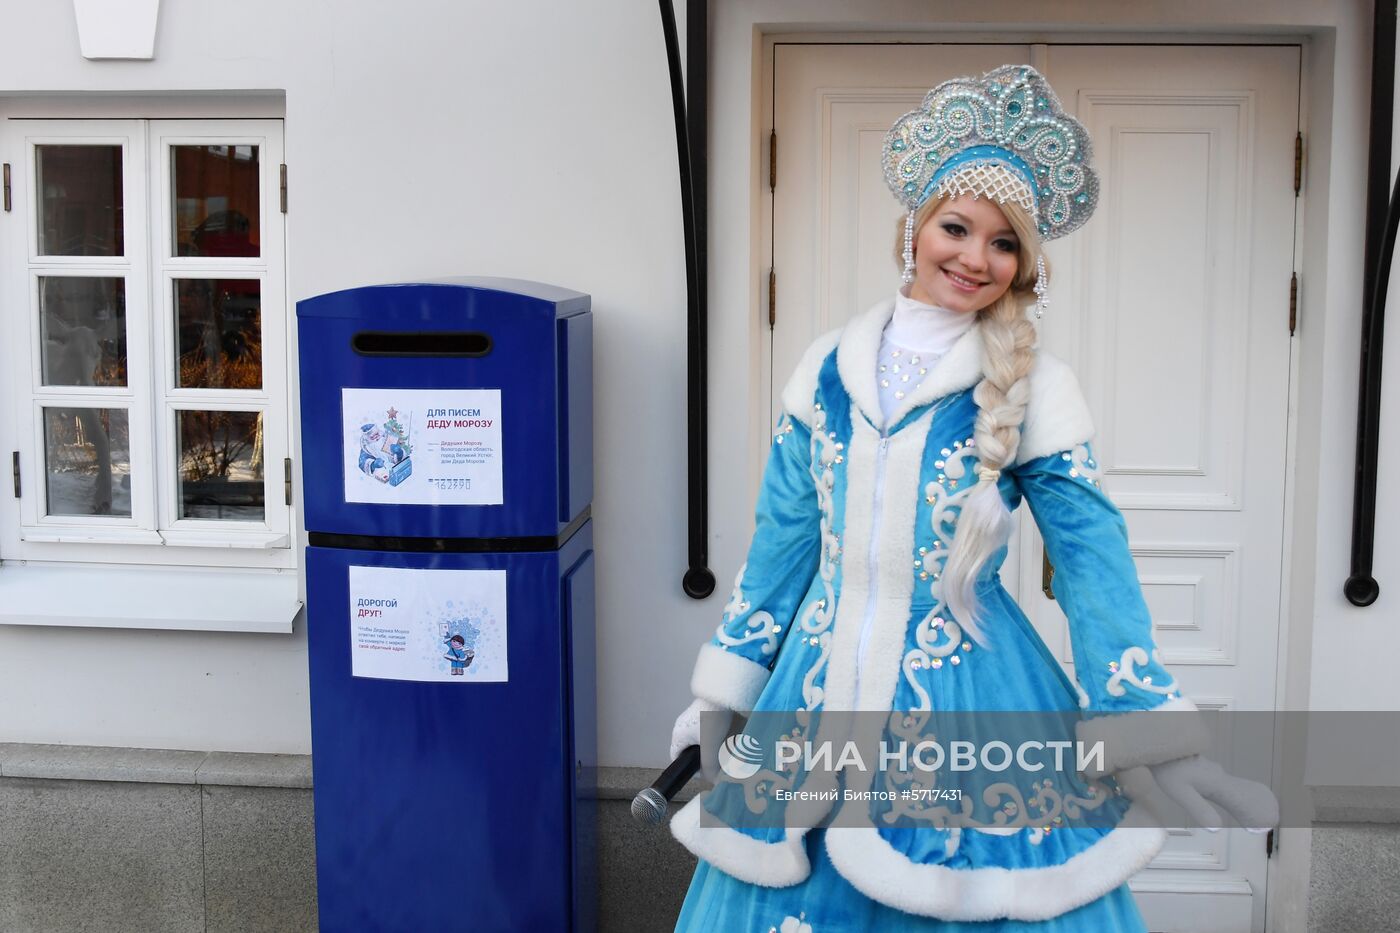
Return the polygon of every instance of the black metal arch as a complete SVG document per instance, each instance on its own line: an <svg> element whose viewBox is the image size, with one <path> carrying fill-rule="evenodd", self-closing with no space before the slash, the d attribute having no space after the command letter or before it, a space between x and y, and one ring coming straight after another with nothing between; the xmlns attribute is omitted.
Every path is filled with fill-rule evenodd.
<svg viewBox="0 0 1400 933"><path fill-rule="evenodd" d="M715 576L708 566L707 326L706 95L707 74L708 0L687 0L687 82L682 79L675 16L671 0L659 0L668 62L678 154L687 282L688 566L682 581L683 591L693 599L706 599L715 589Z"/></svg>
<svg viewBox="0 0 1400 933"><path fill-rule="evenodd" d="M1355 606L1366 607L1377 601L1380 586L1373 575L1385 310L1391 264L1400 217L1400 175L1396 178L1389 202L1385 200L1390 178L1396 51L1397 3L1393 0L1375 0L1374 9L1364 278L1366 302L1363 308L1361 342L1351 559L1351 572L1343 587L1346 598Z"/></svg>

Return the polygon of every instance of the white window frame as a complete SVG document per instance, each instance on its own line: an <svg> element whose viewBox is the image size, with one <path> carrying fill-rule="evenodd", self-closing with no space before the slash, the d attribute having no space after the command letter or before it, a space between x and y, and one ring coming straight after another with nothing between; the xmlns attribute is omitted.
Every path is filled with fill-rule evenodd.
<svg viewBox="0 0 1400 933"><path fill-rule="evenodd" d="M19 450L23 489L14 518L0 522L0 559L60 564L136 564L152 567L295 569L295 516L284 495L284 462L292 454L289 350L294 319L286 299L286 219L280 208L280 167L285 157L281 119L213 119L48 120L12 119L0 124L0 156L11 165L12 210L0 228L0 316L8 347L0 347L0 362L11 374L5 389L15 428L4 451ZM123 146L123 257L38 257L35 148L38 144L114 143ZM58 387L41 385L37 278L44 274L120 276L126 279L127 387ZM175 257L170 150L171 145L259 145L260 257ZM179 389L175 385L174 282L180 278L257 278L260 282L262 382L261 390ZM176 417L181 409L263 411L264 521L250 522L178 519ZM129 411L132 517L47 516L42 407L57 403L81 407L122 407Z"/></svg>

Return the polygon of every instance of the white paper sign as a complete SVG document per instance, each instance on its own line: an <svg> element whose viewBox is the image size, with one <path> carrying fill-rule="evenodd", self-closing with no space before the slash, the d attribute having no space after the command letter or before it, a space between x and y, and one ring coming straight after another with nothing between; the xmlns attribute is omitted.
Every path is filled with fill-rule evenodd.
<svg viewBox="0 0 1400 933"><path fill-rule="evenodd" d="M345 502L362 503L460 505L490 505L503 503L501 432L501 393L499 389L448 390L342 388Z"/></svg>
<svg viewBox="0 0 1400 933"><path fill-rule="evenodd" d="M373 567L349 566L351 675L379 679L462 683L508 681L506 589L506 570L450 570Z"/></svg>

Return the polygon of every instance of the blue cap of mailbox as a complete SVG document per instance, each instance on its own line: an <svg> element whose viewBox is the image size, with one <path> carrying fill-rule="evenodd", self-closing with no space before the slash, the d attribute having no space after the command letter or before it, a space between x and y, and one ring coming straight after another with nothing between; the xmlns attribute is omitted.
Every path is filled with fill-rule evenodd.
<svg viewBox="0 0 1400 933"><path fill-rule="evenodd" d="M557 314L567 315L590 309L591 297L587 294L551 284L503 277L473 276L456 276L401 283L389 283L357 287L323 294L297 302L297 317L335 317L358 316L367 313L362 299L381 300L382 290L419 289L433 287L449 289L462 289L475 293L493 293L527 299L554 306Z"/></svg>
<svg viewBox="0 0 1400 933"><path fill-rule="evenodd" d="M586 514L592 495L591 297L546 283L490 277L458 277L352 288L306 299L297 303L302 419L302 468L307 530L311 533L421 539L557 538Z"/></svg>

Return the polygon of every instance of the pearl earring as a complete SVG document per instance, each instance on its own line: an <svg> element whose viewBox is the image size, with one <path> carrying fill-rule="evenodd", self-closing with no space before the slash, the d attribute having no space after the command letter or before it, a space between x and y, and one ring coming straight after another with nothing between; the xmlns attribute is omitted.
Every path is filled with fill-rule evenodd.
<svg viewBox="0 0 1400 933"><path fill-rule="evenodd" d="M903 261L902 282L907 285L913 281L914 275L913 231L914 231L915 212L911 210L906 214L904 233L904 240L902 257Z"/></svg>
<svg viewBox="0 0 1400 933"><path fill-rule="evenodd" d="M1035 315L1038 320L1042 318L1044 311L1049 308L1048 289L1048 279L1043 255L1038 255L1036 262L1037 277L1034 286L1034 292L1036 296L1035 305Z"/></svg>

